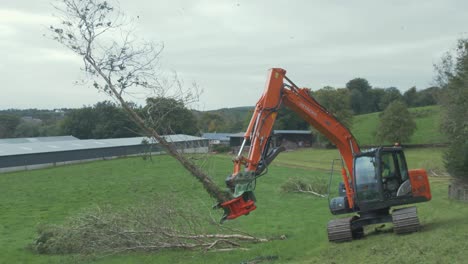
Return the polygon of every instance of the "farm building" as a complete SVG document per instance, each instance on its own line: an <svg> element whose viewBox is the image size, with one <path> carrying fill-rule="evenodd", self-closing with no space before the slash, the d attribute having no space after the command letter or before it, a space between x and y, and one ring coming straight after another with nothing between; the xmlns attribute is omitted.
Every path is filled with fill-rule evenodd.
<svg viewBox="0 0 468 264"><path fill-rule="evenodd" d="M0 139L0 172L4 172L20 170L26 170L95 160L106 159L136 155L153 154L159 154L163 153L162 148L156 142L152 142L148 138L142 137L111 139L96 139L80 140L72 136L60 137L25 138L5 139ZM204 153L208 152L208 140L203 138L180 134L164 136L167 140L174 143L179 150L188 153Z"/></svg>
<svg viewBox="0 0 468 264"><path fill-rule="evenodd" d="M314 137L310 130L274 130L272 134L272 141L274 146L278 146L280 145L284 146L288 149L300 147L310 147L314 141ZM230 139L230 147L239 147L242 143L245 132L240 132L242 133L231 134Z"/></svg>
<svg viewBox="0 0 468 264"><path fill-rule="evenodd" d="M230 141L230 135L231 137L232 133L204 133L203 132L202 137L208 139L210 145L229 145Z"/></svg>

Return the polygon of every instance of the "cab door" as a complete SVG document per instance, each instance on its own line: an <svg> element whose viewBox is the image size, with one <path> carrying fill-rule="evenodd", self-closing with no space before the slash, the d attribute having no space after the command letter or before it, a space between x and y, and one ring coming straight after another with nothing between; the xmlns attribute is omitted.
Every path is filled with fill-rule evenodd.
<svg viewBox="0 0 468 264"><path fill-rule="evenodd" d="M408 186L411 191L411 186L408 180L408 172L406 163L405 158L403 152L399 149L395 150L392 149L388 150L383 150L380 154L380 159L378 171L382 181L382 189L384 200L395 199L399 197L405 196L406 193L401 190L403 188L408 188Z"/></svg>
<svg viewBox="0 0 468 264"><path fill-rule="evenodd" d="M359 156L355 157L354 163L355 177L355 187L357 199L359 202L360 207L362 207L369 203L380 201L383 199L382 194L382 183L379 175L379 169L376 165L378 160L372 155L366 155L364 156Z"/></svg>

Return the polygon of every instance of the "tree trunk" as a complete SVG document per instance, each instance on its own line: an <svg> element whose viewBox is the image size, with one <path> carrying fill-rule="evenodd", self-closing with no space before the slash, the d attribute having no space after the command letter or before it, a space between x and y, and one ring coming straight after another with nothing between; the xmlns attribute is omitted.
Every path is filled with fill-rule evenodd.
<svg viewBox="0 0 468 264"><path fill-rule="evenodd" d="M220 204L233 198L229 192L223 190L213 182L211 178L202 171L196 165L179 153L173 144L160 135L152 128L146 125L144 121L136 112L131 109L120 94L115 88L110 80L95 63L93 59L86 55L85 59L98 73L105 81L112 93L117 99L132 119L145 133L147 135L155 138L162 147L166 150L168 154L174 158L187 170L201 183L210 196L214 197Z"/></svg>

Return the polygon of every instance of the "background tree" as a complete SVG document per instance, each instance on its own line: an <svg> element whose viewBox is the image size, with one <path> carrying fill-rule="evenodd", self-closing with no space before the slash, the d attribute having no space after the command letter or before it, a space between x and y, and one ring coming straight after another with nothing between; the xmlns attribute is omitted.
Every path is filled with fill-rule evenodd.
<svg viewBox="0 0 468 264"><path fill-rule="evenodd" d="M226 128L227 128L228 124L226 122L225 118L221 115L216 113L206 112L201 115L199 122L200 129L204 132L227 132Z"/></svg>
<svg viewBox="0 0 468 264"><path fill-rule="evenodd" d="M411 88L404 92L403 96L404 102L405 102L407 106L414 106L416 103L417 98L418 94L416 93L418 93L415 86L411 87Z"/></svg>
<svg viewBox="0 0 468 264"><path fill-rule="evenodd" d="M415 86L409 89L403 94L403 98L408 107L417 107L424 106L433 105L437 104L437 101L440 96L440 88L435 86L418 91Z"/></svg>
<svg viewBox="0 0 468 264"><path fill-rule="evenodd" d="M351 80L346 84L346 88L351 92L350 97L351 95L351 108L355 114L359 114L368 113L372 111L371 109L373 104L374 103L370 100L369 93L372 88L368 81L363 78L356 78Z"/></svg>
<svg viewBox="0 0 468 264"><path fill-rule="evenodd" d="M12 115L0 114L0 138L9 138L14 136L15 130L20 123L20 118L17 116Z"/></svg>
<svg viewBox="0 0 468 264"><path fill-rule="evenodd" d="M197 121L193 113L185 107L183 101L173 98L156 97L152 98L147 98L144 110L148 124L151 127L160 134L186 134L193 135L198 134Z"/></svg>
<svg viewBox="0 0 468 264"><path fill-rule="evenodd" d="M379 103L379 110L383 110L387 108L389 104L395 101L399 100L403 100L403 98L399 90L395 87L384 88L384 93Z"/></svg>
<svg viewBox="0 0 468 264"><path fill-rule="evenodd" d="M441 89L438 87L434 86L422 90L417 92L417 96L415 101L412 106L416 107L423 106L433 105L437 104L438 101L440 97Z"/></svg>
<svg viewBox="0 0 468 264"><path fill-rule="evenodd" d="M316 91L311 91L311 96L313 97L323 106L331 113L344 125L349 129L353 128L352 127L353 115L353 111L351 108L351 94L350 90L342 88L338 89L328 86L327 86L323 88ZM332 144L327 138L317 131L313 129L318 145L324 145L328 146Z"/></svg>
<svg viewBox="0 0 468 264"><path fill-rule="evenodd" d="M92 110L94 114L96 121L92 130L92 138L117 138L134 137L140 135L138 126L130 119L128 115L123 108L114 103L110 101L105 101L97 103L93 106ZM137 112L140 110L133 105L129 105L130 108Z"/></svg>
<svg viewBox="0 0 468 264"><path fill-rule="evenodd" d="M14 137L37 137L42 136L41 133L41 124L37 122L31 122L21 121L19 125L16 128L14 133Z"/></svg>
<svg viewBox="0 0 468 264"><path fill-rule="evenodd" d="M440 97L443 111L442 126L442 130L447 136L449 142L449 146L445 155L445 166L450 175L464 181L468 181L468 39L460 39L454 52L446 54L439 65L435 65L437 73L436 80L442 89Z"/></svg>
<svg viewBox="0 0 468 264"><path fill-rule="evenodd" d="M154 138L159 144L200 182L209 194L221 202L229 200L233 197L218 187L213 180L190 160L177 151L175 145L168 141L160 134L140 115L130 107L125 98L136 93L151 94L151 97L162 97L173 98L186 103L193 102L198 96L197 86L185 87L175 75L172 79L164 78L162 73L158 71L158 59L163 45L156 45L152 42L142 41L133 34L130 20L114 6L107 1L97 0L61 0L61 5L57 6L59 25L49 27L54 39L81 57L84 63L83 69L94 88L107 94L121 105L146 136Z"/></svg>
<svg viewBox="0 0 468 264"><path fill-rule="evenodd" d="M401 101L395 101L390 103L386 109L379 115L379 123L376 136L378 141L382 143L385 142L390 142L392 143L397 142L401 143L408 142L411 136L414 132L416 128L416 124L408 110L405 104Z"/></svg>
<svg viewBox="0 0 468 264"><path fill-rule="evenodd" d="M122 108L109 101L103 101L91 106L86 106L82 108L69 111L62 122L62 133L68 135L72 135L81 139L96 139L132 137L139 136L139 129Z"/></svg>
<svg viewBox="0 0 468 264"><path fill-rule="evenodd" d="M386 108L382 108L382 106L381 102L383 98L385 95L385 89L381 88L374 88L370 90L368 94L368 100L372 101L371 102L371 106L370 107L371 112L377 112L382 111Z"/></svg>
<svg viewBox="0 0 468 264"><path fill-rule="evenodd" d="M279 109L275 124L274 125L274 129L281 130L309 130L309 124L297 114L295 112L288 108L283 105Z"/></svg>
<svg viewBox="0 0 468 264"><path fill-rule="evenodd" d="M95 117L92 107L84 107L79 109L71 110L66 116L62 124L64 134L72 135L80 139L89 139L94 138L92 132L97 121Z"/></svg>
<svg viewBox="0 0 468 264"><path fill-rule="evenodd" d="M353 112L351 108L351 102L350 91L342 88L337 89L327 86L323 88L316 91L311 92L311 96L313 97L323 106L331 113L343 124L351 130L353 118Z"/></svg>
<svg viewBox="0 0 468 264"><path fill-rule="evenodd" d="M14 116L20 118L20 123L16 127L13 135L9 135L12 137L25 137L48 136L56 136L63 135L60 128L60 124L65 114L69 110L65 109L44 110L40 109L9 109L5 110L0 110L0 115L4 114Z"/></svg>

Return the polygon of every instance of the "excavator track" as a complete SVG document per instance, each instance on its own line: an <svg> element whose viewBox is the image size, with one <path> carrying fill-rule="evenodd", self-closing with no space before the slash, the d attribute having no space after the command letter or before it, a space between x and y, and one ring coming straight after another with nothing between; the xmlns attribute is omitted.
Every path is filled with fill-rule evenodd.
<svg viewBox="0 0 468 264"><path fill-rule="evenodd" d="M343 242L352 241L353 237L351 225L351 221L353 220L353 217L348 217L350 218L345 218L332 220L328 222L327 230L329 242Z"/></svg>
<svg viewBox="0 0 468 264"><path fill-rule="evenodd" d="M417 214L417 207L406 207L408 208L397 209L392 212L393 231L397 234L402 234L415 232L420 230L420 223Z"/></svg>

